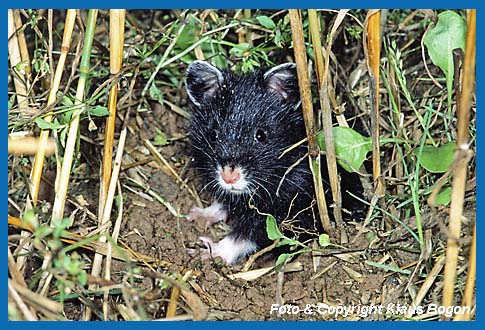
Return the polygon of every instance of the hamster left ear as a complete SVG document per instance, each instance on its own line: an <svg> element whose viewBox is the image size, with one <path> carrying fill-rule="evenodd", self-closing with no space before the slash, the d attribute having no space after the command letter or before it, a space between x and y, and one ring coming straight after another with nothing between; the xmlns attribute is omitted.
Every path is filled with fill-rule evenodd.
<svg viewBox="0 0 485 330"><path fill-rule="evenodd" d="M296 67L295 63L285 63L272 68L265 72L263 77L268 91L272 92L280 96L284 100L288 102L293 102L299 105L300 99Z"/></svg>

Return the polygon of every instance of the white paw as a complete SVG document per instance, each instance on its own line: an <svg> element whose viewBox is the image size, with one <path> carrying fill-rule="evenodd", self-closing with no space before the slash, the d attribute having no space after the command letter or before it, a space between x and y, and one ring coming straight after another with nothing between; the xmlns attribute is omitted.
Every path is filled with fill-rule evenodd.
<svg viewBox="0 0 485 330"><path fill-rule="evenodd" d="M187 221L192 221L196 219L201 219L205 220L205 229L218 222L227 220L227 211L224 210L222 204L218 203L219 202L215 202L207 208L192 207L189 213L186 217Z"/></svg>
<svg viewBox="0 0 485 330"><path fill-rule="evenodd" d="M204 249L200 249L201 257L202 260L206 260L212 257L212 258L219 257L224 260L227 264L231 264L235 263L238 259L256 251L257 247L254 242L242 239L235 239L231 236L227 236L217 243L214 243L211 238L207 237L198 237L202 241L206 248ZM189 255L193 256L197 253L197 249L191 249L188 251Z"/></svg>

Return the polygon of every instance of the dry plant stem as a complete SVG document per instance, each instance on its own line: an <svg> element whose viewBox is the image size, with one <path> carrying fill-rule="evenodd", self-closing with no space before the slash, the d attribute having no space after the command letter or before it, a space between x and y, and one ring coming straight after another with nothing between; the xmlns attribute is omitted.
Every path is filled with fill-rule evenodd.
<svg viewBox="0 0 485 330"><path fill-rule="evenodd" d="M70 174L74 157L75 147L78 135L80 118L81 113L85 110L83 105L79 110L75 110L72 115L72 119L69 128L61 170L56 183L56 192L53 207L51 222L52 226L54 221L62 219L64 211L66 197L69 184ZM76 93L74 105L81 105L84 98L84 92L89 70L89 66L92 44L94 35L94 31L98 10L90 10L88 14L88 19L81 63L80 68L80 75ZM43 287L42 292L47 292L52 275L45 279L44 283L40 283ZM49 262L48 257L45 257L42 269L46 269Z"/></svg>
<svg viewBox="0 0 485 330"><path fill-rule="evenodd" d="M313 112L313 108L311 100L310 84L307 69L307 59L300 10L290 9L289 13L294 49L295 61L297 65L297 70L302 107L309 147L311 156L319 153L318 147L316 142Z"/></svg>
<svg viewBox="0 0 485 330"><path fill-rule="evenodd" d="M329 68L330 60L330 53L334 36L338 27L342 21L345 15L348 10L341 10L338 15L332 27L329 38L327 48L323 59L322 46L320 35L320 27L318 18L315 10L308 10L309 24L314 50L317 76L317 80L319 88L319 96L322 113L322 128L324 135L326 155L326 159L330 182L333 200L335 206L333 210L335 221L340 228L342 224L341 201L341 194L338 177L334 140L333 134L332 113L329 96L329 81L331 81Z"/></svg>
<svg viewBox="0 0 485 330"><path fill-rule="evenodd" d="M10 250L10 248L8 248L8 268L11 278L20 285L26 288L27 284L24 279L18 268L13 256Z"/></svg>
<svg viewBox="0 0 485 330"><path fill-rule="evenodd" d="M39 138L32 137L12 138L8 137L8 154L29 155L34 155L38 150L41 146L41 142ZM55 153L56 145L54 139L48 139L42 146L45 150L46 155L51 155Z"/></svg>
<svg viewBox="0 0 485 330"><path fill-rule="evenodd" d="M257 259L258 258L264 254L272 250L276 247L279 242L279 240L275 240L272 244L262 249L255 253L250 256L242 269L242 272L246 272L250 269Z"/></svg>
<svg viewBox="0 0 485 330"><path fill-rule="evenodd" d="M376 193L378 196L382 196L384 192L384 184L383 179L381 176L380 155L379 140L380 133L379 124L379 74L380 52L380 10L370 11L367 16L367 62L369 69L370 82L371 108L371 118L373 153L373 174Z"/></svg>
<svg viewBox="0 0 485 330"><path fill-rule="evenodd" d="M113 148L114 133L116 120L116 114L117 96L119 87L119 83L115 83L110 89L108 101L108 110L110 114L106 119L104 146L102 165L98 213L99 215L103 214L103 207L104 205L111 173ZM123 55L124 33L125 10L110 10L110 29L109 33L110 47L110 74L113 76L118 74L121 68Z"/></svg>
<svg viewBox="0 0 485 330"><path fill-rule="evenodd" d="M40 311L50 317L58 319L60 317L60 313L63 311L63 305L58 302L52 300L35 293L30 290L30 289L23 287L9 278L9 282L15 290L23 299L23 300L28 301L28 305L35 309Z"/></svg>
<svg viewBox="0 0 485 330"><path fill-rule="evenodd" d="M413 306L417 306L421 305L422 301L425 297L431 287L435 282L437 278L440 274L444 264L445 259L443 255L437 258L437 259L432 269L421 286L413 301ZM407 315L409 318L414 316L414 310L411 308Z"/></svg>
<svg viewBox="0 0 485 330"><path fill-rule="evenodd" d="M396 73L392 65L388 65L389 73L389 83L391 90L391 92L396 102L398 109L397 113L392 112L393 116L394 123L397 128L397 133L396 137L400 139L403 134L403 122L404 114L401 113L401 103L399 90L397 86L399 86L396 77ZM399 178L404 177L404 167L401 155L397 152L397 148L394 146L394 152L396 156L395 177ZM404 192L404 185L397 185L397 194L401 196Z"/></svg>
<svg viewBox="0 0 485 330"><path fill-rule="evenodd" d="M21 30L22 26L22 21L19 10L13 10L15 26L17 33L18 40L20 53L22 60L25 64L24 70L26 74L26 78L29 83L31 82L31 67L30 62L31 64L29 53L25 36L24 31Z"/></svg>
<svg viewBox="0 0 485 330"><path fill-rule="evenodd" d="M99 219L104 219L104 208L107 203L106 199L111 176L114 133L115 129L119 82L111 87L108 99L108 109L110 114L106 119L104 147L101 175L100 189L98 209ZM122 64L123 54L125 18L125 10L110 10L110 28L109 32L110 48L110 70L111 76L116 76L120 71ZM109 242L105 267L105 279L110 280L111 273L112 247L111 242ZM109 301L108 290L104 291L103 308L103 312L104 320L108 320L109 310ZM120 226L122 214L122 206L121 204L117 219L118 231ZM99 261L100 267L103 255L97 254L94 259ZM86 312L86 319L90 318L89 311ZM120 200L122 200L121 188L120 190ZM104 240L100 239L101 243ZM121 165L121 158L119 162Z"/></svg>
<svg viewBox="0 0 485 330"><path fill-rule="evenodd" d="M13 10L9 8L8 13L8 55L10 63L17 101L17 104L20 111L28 106L27 92L27 88L21 76L18 75L22 74L16 68L17 65L22 62L18 38L16 31Z"/></svg>
<svg viewBox="0 0 485 330"><path fill-rule="evenodd" d="M184 187L195 199L197 195L187 184L173 168L167 160L159 153L155 147L149 140L145 139L143 141L145 146L149 149L150 153L160 162L168 168L169 172L169 174L173 176L182 185L183 189Z"/></svg>
<svg viewBox="0 0 485 330"><path fill-rule="evenodd" d="M60 84L66 59L69 49L76 16L76 11L71 9L67 11L63 37L59 59L51 86L46 107L48 107L55 104L57 97L56 97ZM38 193L46 151L45 147L47 144L50 132L49 130L42 130L39 137L40 141L35 158L30 178L31 182L30 190L34 206L37 201ZM53 117L52 115L48 115L43 118L47 122L52 122Z"/></svg>
<svg viewBox="0 0 485 330"><path fill-rule="evenodd" d="M248 27L245 29L246 35L246 42L250 44L251 46L253 45L252 36L252 31L250 27ZM244 9L243 11L243 15L245 19L250 19L251 17L251 9Z"/></svg>
<svg viewBox="0 0 485 330"><path fill-rule="evenodd" d="M76 14L75 10L67 10L64 32L59 60L51 86L46 108L55 104L57 94L64 69L65 62L68 52L72 35ZM39 137L39 147L36 151L34 162L30 176L30 195L28 199L27 198L26 208L29 209L36 205L44 161L47 152L50 130L42 130ZM17 260L17 264L21 270L25 262L25 258L22 254ZM43 118L47 122L52 122L52 115L48 115ZM29 246L24 246L23 251L27 250ZM23 231L22 234L24 237L27 233ZM31 195L32 201L29 200ZM44 263L47 264L47 259Z"/></svg>
<svg viewBox="0 0 485 330"><path fill-rule="evenodd" d="M14 300L17 305L27 321L34 321L38 320L36 316L32 313L13 286L13 281L9 279L8 282L8 288L9 298L10 296L12 300Z"/></svg>
<svg viewBox="0 0 485 330"><path fill-rule="evenodd" d="M113 229L112 236L113 241L117 242L121 226L121 221L123 217L123 196L120 182L118 179L117 184L119 200L118 215ZM105 274L104 279L110 282L111 278L111 268L113 248L111 240L108 243L106 258L105 269ZM109 311L108 301L109 303L109 288L105 288L103 303L103 311L104 319L108 320Z"/></svg>
<svg viewBox="0 0 485 330"><path fill-rule="evenodd" d="M469 262L466 283L463 298L461 305L462 307L468 306L471 308L473 305L476 277L476 224L475 222L473 233L472 243L471 243L468 262ZM470 320L472 315L469 313L462 313L455 316L454 320Z"/></svg>
<svg viewBox="0 0 485 330"><path fill-rule="evenodd" d="M80 109L73 111L72 118L69 128L65 149L61 171L56 189L56 193L53 208L52 218L51 221L62 219L64 211L65 201L69 184L70 174L74 157L75 147L78 135L80 118L81 113L84 111L85 107L83 105ZM93 40L97 14L99 10L90 10L88 14L88 18L84 43L83 51L80 68L80 75L76 93L74 105L81 105L83 101L86 82L89 72L91 51Z"/></svg>
<svg viewBox="0 0 485 330"><path fill-rule="evenodd" d="M285 276L285 272L284 271L285 265L283 265L279 272L276 273L276 280L275 299L275 303L282 305L285 303L283 296L283 289Z"/></svg>
<svg viewBox="0 0 485 330"><path fill-rule="evenodd" d="M446 253L446 259L444 275L443 300L442 305L446 307L453 305L453 301L455 282L457 263L459 251L459 241L461 230L461 221L463 209L465 189L467 173L467 157L463 157L463 154L470 153L468 142L468 132L470 117L470 110L473 92L473 86L475 79L475 63L476 59L475 55L476 45L476 10L470 10L468 13L467 31L465 51L465 55L463 63L462 84L460 107L458 110L457 135L457 150L455 153L455 159L459 159L457 167L455 171L452 186L452 198L451 202Z"/></svg>
<svg viewBox="0 0 485 330"><path fill-rule="evenodd" d="M114 200L114 196L121 166L121 163L124 150L124 146L126 141L127 131L126 125L122 130L120 134L118 146L112 173L109 186L107 193L106 199L106 203L103 209L104 210L101 218L100 219L99 226L105 226L109 221L112 208ZM101 267L103 255L101 254L95 254L92 267L91 274L93 276L98 276L101 270ZM85 320L90 320L91 313L89 309L86 310ZM102 235L99 240L102 243L106 242L106 236ZM90 286L90 289L93 290L96 286Z"/></svg>
<svg viewBox="0 0 485 330"><path fill-rule="evenodd" d="M302 107L308 141L310 169L312 170L318 209L323 228L328 234L332 234L332 230L326 204L320 169L321 164L320 159L320 154L318 146L316 142L313 109L311 99L309 77L308 78L306 51L304 40L302 23L300 10L294 9L290 9L289 14L294 49L295 61L297 65L297 70Z"/></svg>
<svg viewBox="0 0 485 330"><path fill-rule="evenodd" d="M53 55L53 38L52 34L53 28L53 9L48 9L48 20L47 18L48 26L48 46L47 50L49 65L49 76L51 82L53 79L54 66ZM48 82L46 82L47 86Z"/></svg>
<svg viewBox="0 0 485 330"><path fill-rule="evenodd" d="M189 290L188 288L177 281L166 275L152 270L150 270L146 269L142 269L142 275L147 276L151 278L161 279L167 282L171 285L175 287L179 288L180 292L184 297L186 302L192 310L193 318L195 320L203 320L207 318L207 307L196 294Z"/></svg>
<svg viewBox="0 0 485 330"><path fill-rule="evenodd" d="M178 302L180 295L180 289L177 287L173 287L172 290L170 300L167 309L166 317L174 317L176 314L176 310ZM189 280L193 273L190 269L182 278L182 281L185 282Z"/></svg>

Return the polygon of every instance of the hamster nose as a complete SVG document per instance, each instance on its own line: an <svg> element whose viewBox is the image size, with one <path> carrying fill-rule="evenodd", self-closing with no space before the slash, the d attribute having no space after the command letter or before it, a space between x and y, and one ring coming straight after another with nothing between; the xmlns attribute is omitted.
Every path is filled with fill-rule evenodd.
<svg viewBox="0 0 485 330"><path fill-rule="evenodd" d="M239 168L235 168L232 166L224 166L220 174L225 183L229 184L233 184L237 183L240 179L241 177L241 173Z"/></svg>

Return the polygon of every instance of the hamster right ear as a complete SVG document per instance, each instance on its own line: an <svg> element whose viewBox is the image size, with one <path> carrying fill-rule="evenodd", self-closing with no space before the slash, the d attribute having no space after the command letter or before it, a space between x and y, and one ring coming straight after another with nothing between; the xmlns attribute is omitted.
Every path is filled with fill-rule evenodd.
<svg viewBox="0 0 485 330"><path fill-rule="evenodd" d="M205 100L213 96L223 83L224 79L220 70L206 62L197 60L192 63L187 69L186 82L186 88L190 99L196 106L200 106L203 102Z"/></svg>

